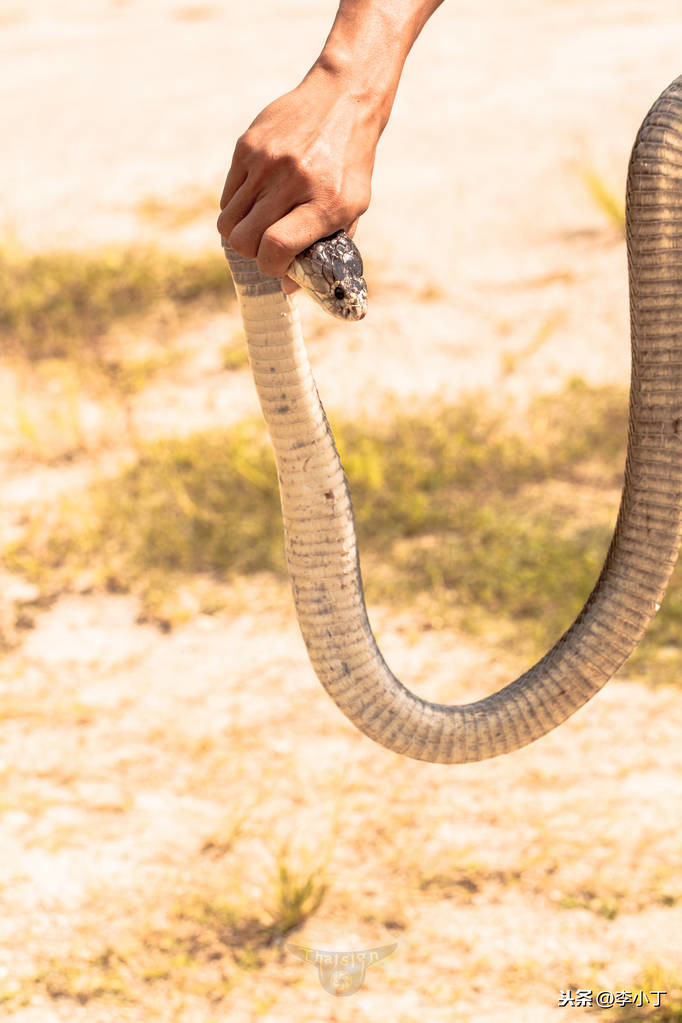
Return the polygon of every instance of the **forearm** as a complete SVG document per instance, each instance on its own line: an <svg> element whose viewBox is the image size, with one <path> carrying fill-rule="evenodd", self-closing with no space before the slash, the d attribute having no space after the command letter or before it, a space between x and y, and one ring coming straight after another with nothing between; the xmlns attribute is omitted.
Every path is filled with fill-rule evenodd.
<svg viewBox="0 0 682 1023"><path fill-rule="evenodd" d="M443 0L341 0L333 25L322 52L309 72L309 76L327 75L338 79L357 102L372 110L377 118L379 135L388 121L405 61L421 30Z"/></svg>

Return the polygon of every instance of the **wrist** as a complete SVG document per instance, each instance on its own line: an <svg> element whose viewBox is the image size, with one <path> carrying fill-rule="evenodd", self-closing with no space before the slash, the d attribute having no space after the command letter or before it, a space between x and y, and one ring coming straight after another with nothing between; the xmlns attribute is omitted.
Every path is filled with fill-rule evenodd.
<svg viewBox="0 0 682 1023"><path fill-rule="evenodd" d="M349 46L334 40L329 40L304 80L318 83L319 87L330 93L331 99L342 98L353 105L367 123L368 128L373 128L378 139L388 122L398 86L399 74L392 66L392 61L379 61L375 52L371 61L367 60L364 53L358 54Z"/></svg>

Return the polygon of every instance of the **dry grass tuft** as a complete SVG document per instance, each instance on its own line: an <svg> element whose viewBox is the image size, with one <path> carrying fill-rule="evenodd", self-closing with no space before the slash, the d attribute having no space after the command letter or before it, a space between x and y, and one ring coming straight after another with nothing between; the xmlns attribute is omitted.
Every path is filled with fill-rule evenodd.
<svg viewBox="0 0 682 1023"><path fill-rule="evenodd" d="M5 354L19 355L32 360L57 358L96 359L103 337L114 327L155 309L157 316L165 307L181 312L196 308L198 303L223 302L234 294L224 260L217 254L187 258L153 249L111 247L98 252L59 252L33 254L0 251L0 344Z"/></svg>

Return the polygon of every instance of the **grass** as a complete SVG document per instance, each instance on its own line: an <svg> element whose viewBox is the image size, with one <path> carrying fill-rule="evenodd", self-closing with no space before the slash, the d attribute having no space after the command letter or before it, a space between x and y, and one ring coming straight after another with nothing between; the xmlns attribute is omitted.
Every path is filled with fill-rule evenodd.
<svg viewBox="0 0 682 1023"><path fill-rule="evenodd" d="M526 422L512 429L504 416L494 416L477 401L392 419L380 426L338 422L335 431L352 486L361 550L373 567L367 581L369 599L405 603L424 593L474 626L479 615L522 622L540 643L568 623L596 577L608 541L614 510L612 492L620 483L625 426L624 396L619 392L590 389L576 382L559 398L536 402ZM277 483L271 454L261 424L246 424L234 429L163 440L142 447L137 460L115 477L99 483L89 492L33 517L23 539L5 551L8 565L37 582L43 593L66 590L79 578L109 590L139 592L151 617L163 618L163 601L192 577L221 580L259 571L285 575ZM573 484L598 491L587 516L575 516Z"/></svg>
<svg viewBox="0 0 682 1023"><path fill-rule="evenodd" d="M124 435L134 440L132 401L154 377L168 372L187 356L180 330L190 317L202 316L225 304L234 294L227 266L218 252L188 258L151 248L110 248L92 252L56 252L30 255L9 242L0 252L0 367L8 372L2 377L6 424L11 422L12 453L50 463L91 451Z"/></svg>
<svg viewBox="0 0 682 1023"><path fill-rule="evenodd" d="M32 975L17 979L0 991L0 1004L24 1004L39 992L58 1002L68 1001L83 1006L91 1002L127 1005L153 1004L156 1008L170 986L173 994L205 995L213 1003L220 1003L245 971L260 970L281 953L282 940L317 912L326 892L323 866L301 870L284 849L277 857L275 874L260 900L245 899L229 874L224 876L222 888L184 894L167 909L162 923L133 924L116 943L105 943L95 950L75 947L61 956L48 956Z"/></svg>
<svg viewBox="0 0 682 1023"><path fill-rule="evenodd" d="M538 352L549 338L564 320L565 314L556 310L546 318L530 340L522 349L516 352L507 351L501 355L501 373L506 376L524 368L524 363Z"/></svg>
<svg viewBox="0 0 682 1023"><path fill-rule="evenodd" d="M682 975L670 971L656 965L652 965L644 969L637 981L637 986L629 990L635 1001L613 1010L607 1010L604 1016L611 1023L682 1023ZM660 1006L656 1007L655 991L666 992L660 996ZM649 998L648 1003L644 996Z"/></svg>
<svg viewBox="0 0 682 1023"><path fill-rule="evenodd" d="M60 251L30 254L19 251L0 251L0 352L22 355L30 360L92 356L103 336L113 328L152 311L157 314L172 309L177 316L203 303L224 301L233 294L229 273L219 254L212 253L189 258L151 248L110 248L96 252Z"/></svg>
<svg viewBox="0 0 682 1023"><path fill-rule="evenodd" d="M43 989L54 1000L68 999L80 1005L84 1005L95 1000L126 1002L130 1000L124 969L125 960L108 948L88 961L82 962L53 958L47 961L32 979L34 985Z"/></svg>
<svg viewBox="0 0 682 1023"><path fill-rule="evenodd" d="M137 216L151 224L164 230L181 228L197 220L212 217L216 220L219 210L219 197L213 190L189 189L173 198L161 198L154 196L149 196L141 200L136 207Z"/></svg>
<svg viewBox="0 0 682 1023"><path fill-rule="evenodd" d="M537 400L523 421L514 425L474 401L389 419L379 426L339 422L334 428L352 488L369 600L401 605L415 604L473 631L512 637L519 654L536 653L556 639L580 608L598 575L613 527L624 456L627 399L620 390L589 387L575 380L562 395ZM144 617L167 627L197 612L220 610L219 585L238 576L266 572L285 578L277 479L262 424L243 424L235 429L162 440L142 447L136 460L118 475L97 483L90 492L33 515L23 538L5 550L6 565L37 583L44 600L78 584L140 594ZM632 665L665 678L681 667L677 639L682 622L682 584L676 579Z"/></svg>
<svg viewBox="0 0 682 1023"><path fill-rule="evenodd" d="M581 891L577 893L563 896L558 902L559 907L563 909L585 909L608 920L613 920L619 915L620 909L617 900L611 900L602 898L593 891Z"/></svg>
<svg viewBox="0 0 682 1023"><path fill-rule="evenodd" d="M247 346L243 332L238 331L230 342L223 347L222 352L222 362L223 368L229 371L237 371L242 369L249 365Z"/></svg>
<svg viewBox="0 0 682 1023"><path fill-rule="evenodd" d="M309 917L313 916L324 900L327 888L322 867L311 870L297 871L291 867L285 855L281 854L277 862L276 874L275 897L270 912L272 919L268 929L272 939L280 939L302 926Z"/></svg>
<svg viewBox="0 0 682 1023"><path fill-rule="evenodd" d="M583 173L583 179L586 187L595 203L604 214L609 222L621 233L625 233L625 202L623 188L618 192L611 187L598 172L593 169L586 169Z"/></svg>

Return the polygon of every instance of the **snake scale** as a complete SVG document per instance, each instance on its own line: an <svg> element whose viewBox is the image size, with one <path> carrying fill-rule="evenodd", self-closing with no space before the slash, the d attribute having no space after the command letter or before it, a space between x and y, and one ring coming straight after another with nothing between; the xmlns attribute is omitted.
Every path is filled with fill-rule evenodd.
<svg viewBox="0 0 682 1023"><path fill-rule="evenodd" d="M601 574L577 619L535 666L496 693L463 706L426 702L408 690L391 672L377 646L366 614L349 489L307 359L295 301L282 293L280 281L261 275L254 260L242 258L222 239L239 300L254 379L276 457L289 570L299 624L316 674L338 707L363 733L399 754L426 761L448 763L479 760L512 751L547 733L583 705L610 679L634 649L659 606L677 558L682 527L682 75L664 91L648 113L636 137L629 165L626 194L632 361L627 454L622 495L616 526ZM291 273L309 277L305 253L294 262Z"/></svg>

